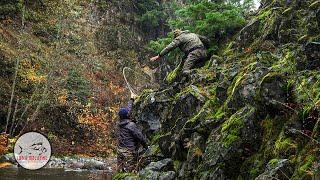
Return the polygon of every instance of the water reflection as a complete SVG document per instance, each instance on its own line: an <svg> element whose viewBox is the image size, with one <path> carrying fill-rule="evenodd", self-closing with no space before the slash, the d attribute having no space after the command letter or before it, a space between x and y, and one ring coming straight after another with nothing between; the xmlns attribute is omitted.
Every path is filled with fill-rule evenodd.
<svg viewBox="0 0 320 180"><path fill-rule="evenodd" d="M107 180L112 179L112 175L110 172L102 171L94 170L96 171L66 171L63 169L47 169L33 170L35 171L28 170L21 168L17 168L15 169L0 169L0 179L3 180L14 180L18 179L25 180L32 180L36 179L47 180L69 180L73 179L82 180L92 179L97 180Z"/></svg>

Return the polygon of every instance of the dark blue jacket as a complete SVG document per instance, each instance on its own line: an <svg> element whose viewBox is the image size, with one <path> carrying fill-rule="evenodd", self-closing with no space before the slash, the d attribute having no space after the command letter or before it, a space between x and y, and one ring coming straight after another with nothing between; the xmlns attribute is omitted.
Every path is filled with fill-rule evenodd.
<svg viewBox="0 0 320 180"><path fill-rule="evenodd" d="M147 146L145 137L142 133L141 131L136 124L129 119L120 119L120 121L118 123L118 146L121 148L125 148L135 151L133 150L137 150L139 146L139 144L143 145L145 147ZM127 107L130 113L132 106L133 102L134 101L130 100Z"/></svg>

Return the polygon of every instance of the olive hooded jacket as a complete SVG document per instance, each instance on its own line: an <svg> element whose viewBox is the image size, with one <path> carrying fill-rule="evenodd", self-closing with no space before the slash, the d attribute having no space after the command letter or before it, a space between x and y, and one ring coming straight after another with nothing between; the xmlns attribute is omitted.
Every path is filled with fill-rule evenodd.
<svg viewBox="0 0 320 180"><path fill-rule="evenodd" d="M190 51L191 51L198 48L205 48L205 44L209 44L209 40L205 37L194 33L190 33L189 31L182 31L181 34L176 37L175 38L172 42L163 49L159 54L161 57L167 54L172 50L178 47L179 47L181 51L182 51L186 54L190 53Z"/></svg>

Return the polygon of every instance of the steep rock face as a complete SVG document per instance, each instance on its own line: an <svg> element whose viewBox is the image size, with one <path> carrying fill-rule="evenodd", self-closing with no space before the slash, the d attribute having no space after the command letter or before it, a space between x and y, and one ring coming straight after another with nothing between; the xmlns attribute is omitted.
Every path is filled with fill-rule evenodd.
<svg viewBox="0 0 320 180"><path fill-rule="evenodd" d="M205 179L230 178L237 176L239 173L237 166L247 157L257 150L259 146L259 141L261 137L259 133L259 128L254 108L246 106L238 111L228 119L218 128L212 131L207 141L207 145L205 151L203 155L203 161L201 165L205 171L205 173L201 174L200 177Z"/></svg>
<svg viewBox="0 0 320 180"><path fill-rule="evenodd" d="M277 0L273 1L265 1L251 21L242 29L228 46L220 51L219 56L213 56L204 68L198 69L190 82L186 82L181 86L170 86L164 89L156 91L145 91L136 103L134 109L134 116L143 129L155 150L146 156L150 157L158 156L155 161L170 157L174 162L174 178L186 178L195 177L199 179L257 179L275 178L310 179L319 177L319 145L319 120L318 113L320 76L318 70L320 34L319 27L319 1L311 0L304 1L294 0Z"/></svg>

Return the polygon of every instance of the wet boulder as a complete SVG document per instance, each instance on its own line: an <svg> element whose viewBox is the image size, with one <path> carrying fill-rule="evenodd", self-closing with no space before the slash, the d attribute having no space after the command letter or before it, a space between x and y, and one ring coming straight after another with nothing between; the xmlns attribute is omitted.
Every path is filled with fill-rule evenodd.
<svg viewBox="0 0 320 180"><path fill-rule="evenodd" d="M276 110L286 109L287 107L286 103L290 102L289 101L290 87L288 87L288 83L287 83L285 78L283 75L276 73L269 73L262 79L259 92L260 98L261 103L269 109L269 111Z"/></svg>
<svg viewBox="0 0 320 180"><path fill-rule="evenodd" d="M237 75L233 81L233 85L229 87L229 95L228 93L229 98L227 101L227 105L229 109L235 111L243 107L247 104L256 105L257 103L258 91L260 86L260 82L263 77L268 73L269 69L261 64L257 63L249 64L245 71L242 72Z"/></svg>
<svg viewBox="0 0 320 180"><path fill-rule="evenodd" d="M173 162L171 159L167 158L160 161L155 162L151 162L150 164L140 171L139 172L138 177L141 179L145 179L156 180L160 179L164 180L168 180L175 179L175 174L174 169Z"/></svg>
<svg viewBox="0 0 320 180"><path fill-rule="evenodd" d="M200 111L205 102L206 98L201 94L199 88L192 85L184 91L176 95L174 103L172 105L172 110L169 116L161 122L162 125L161 130L164 135L160 138L160 142L159 144L161 149L165 156L169 156L175 159L184 159L185 155L184 146L183 147L185 137L183 131L182 133L183 128L189 119L191 119L196 113Z"/></svg>
<svg viewBox="0 0 320 180"><path fill-rule="evenodd" d="M183 162L179 171L179 178L188 177L192 177L196 176L197 172L197 169L198 163L199 165L202 160L202 156L204 152L205 148L205 143L206 139L201 134L197 133L193 133L190 138L186 139L184 143L184 145L187 149L187 151L188 151L186 160Z"/></svg>
<svg viewBox="0 0 320 180"><path fill-rule="evenodd" d="M147 165L151 162L155 162L165 158L160 149L158 144L152 144L154 145L150 145L146 151L140 156L140 161L139 159L141 166L141 167L145 167Z"/></svg>
<svg viewBox="0 0 320 180"><path fill-rule="evenodd" d="M203 155L203 159L200 168L203 172L198 175L204 179L228 179L236 176L239 172L241 163L259 149L259 143L258 143L261 138L261 130L259 125L259 121L255 107L250 106L246 106L239 110L228 119L219 127L213 129L206 143L205 151Z"/></svg>
<svg viewBox="0 0 320 180"><path fill-rule="evenodd" d="M87 160L85 161L83 166L82 169L95 170L103 170L108 169L105 163L101 161L93 159L89 159L91 160Z"/></svg>
<svg viewBox="0 0 320 180"><path fill-rule="evenodd" d="M50 159L50 161L46 164L45 168L64 168L74 170L78 170L82 169L89 170L111 170L111 166L112 166L110 163L114 163L116 162L111 162L114 161L110 159L109 161L110 161L109 163L104 159L99 158L79 157L80 156L71 157L67 156L60 158L52 156Z"/></svg>
<svg viewBox="0 0 320 180"><path fill-rule="evenodd" d="M237 41L241 47L243 47L251 43L257 38L256 36L256 32L259 30L260 22L258 19L252 19L239 33L237 40Z"/></svg>
<svg viewBox="0 0 320 180"><path fill-rule="evenodd" d="M67 162L68 161L64 160L69 158L65 157L65 159L58 158L53 156L50 159L50 160L46 165L45 167L48 168L63 168L67 165L69 164ZM82 168L83 164L82 163L80 164L82 165L78 164L77 165L75 168L75 169L80 168ZM69 165L71 166L71 161L68 162L70 162ZM76 161L73 162L76 163Z"/></svg>
<svg viewBox="0 0 320 180"><path fill-rule="evenodd" d="M135 105L132 113L139 126L141 126L143 131L148 137L152 135L153 133L158 131L161 127L161 121L162 121L169 115L170 111L170 104L172 103L172 99L171 98L174 90L170 89L166 89L161 91L155 92L152 91L148 92L144 92L141 96L137 101Z"/></svg>

